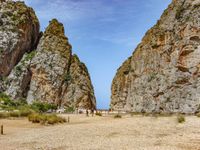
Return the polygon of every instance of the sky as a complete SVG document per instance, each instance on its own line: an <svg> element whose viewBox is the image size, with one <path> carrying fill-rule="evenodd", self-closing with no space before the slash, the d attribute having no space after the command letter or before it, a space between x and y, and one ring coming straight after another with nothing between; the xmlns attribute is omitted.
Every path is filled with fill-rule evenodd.
<svg viewBox="0 0 200 150"><path fill-rule="evenodd" d="M61 22L62 22L65 28L65 33L72 45L73 54L75 52L86 65L89 71L94 88L97 102L97 108L105 109L109 108L111 92L111 84L117 70L120 66L133 52L136 47L140 42L146 31L154 25L160 17L163 12L171 2L171 0L25 0L26 4L34 9L40 21L41 29L43 32L51 19L56 18Z"/></svg>

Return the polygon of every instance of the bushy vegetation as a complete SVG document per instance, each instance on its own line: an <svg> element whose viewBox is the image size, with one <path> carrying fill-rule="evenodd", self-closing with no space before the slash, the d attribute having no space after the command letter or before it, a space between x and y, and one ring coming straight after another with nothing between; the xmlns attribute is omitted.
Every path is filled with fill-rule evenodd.
<svg viewBox="0 0 200 150"><path fill-rule="evenodd" d="M177 118L178 123L184 123L185 121L185 116L183 115L178 115Z"/></svg>
<svg viewBox="0 0 200 150"><path fill-rule="evenodd" d="M15 101L10 100L8 97L4 97L2 100L0 97L0 108L5 111L10 112L16 110L18 110L21 114L23 116L28 116L25 114L30 114L30 112L36 112L43 113L48 111L49 110L56 110L57 108L57 106L53 104L51 104L40 102L37 101L30 105L29 105L23 101L19 100Z"/></svg>
<svg viewBox="0 0 200 150"><path fill-rule="evenodd" d="M32 60L34 56L35 56L37 52L35 51L31 51L33 52L28 53L25 58L25 62L26 61Z"/></svg>
<svg viewBox="0 0 200 150"><path fill-rule="evenodd" d="M102 116L102 113L100 112L96 112L95 115L98 116Z"/></svg>
<svg viewBox="0 0 200 150"><path fill-rule="evenodd" d="M54 114L46 114L32 113L32 114L28 116L28 120L34 123L48 124L52 124L53 126L53 124L62 123L66 122L66 119L62 117L60 117Z"/></svg>
<svg viewBox="0 0 200 150"><path fill-rule="evenodd" d="M19 108L17 107L21 107L27 105L26 101L24 99L16 100L15 101L10 99L10 97L3 93L0 93L0 108L7 111L11 111L17 109Z"/></svg>
<svg viewBox="0 0 200 150"><path fill-rule="evenodd" d="M176 17L175 15L176 19L180 19L183 12L184 12L184 8L183 7L179 7L176 12Z"/></svg>
<svg viewBox="0 0 200 150"><path fill-rule="evenodd" d="M32 102L34 103L30 105L31 109L32 109L37 112L43 113L48 111L49 110L56 110L57 108L58 107L54 104L51 104L43 102L35 101L36 102Z"/></svg>
<svg viewBox="0 0 200 150"><path fill-rule="evenodd" d="M0 93L0 109L4 110L1 112L0 113L0 118L17 117L26 117L31 114L35 112L42 113L44 113L48 111L49 110L56 110L57 108L57 106L53 104L44 103L44 102L35 101L33 104L29 105L27 103L24 99L20 100L11 100L11 98L5 94L4 93Z"/></svg>
<svg viewBox="0 0 200 150"><path fill-rule="evenodd" d="M15 67L16 75L19 76L22 72L22 67L23 66L19 65Z"/></svg>
<svg viewBox="0 0 200 150"><path fill-rule="evenodd" d="M65 109L65 113L71 113L75 112L75 108L73 107L66 107Z"/></svg>
<svg viewBox="0 0 200 150"><path fill-rule="evenodd" d="M113 118L121 118L123 117L119 114L117 114L113 116L115 117Z"/></svg>
<svg viewBox="0 0 200 150"><path fill-rule="evenodd" d="M66 73L64 77L64 81L67 82L69 82L72 78L70 74L68 73Z"/></svg>

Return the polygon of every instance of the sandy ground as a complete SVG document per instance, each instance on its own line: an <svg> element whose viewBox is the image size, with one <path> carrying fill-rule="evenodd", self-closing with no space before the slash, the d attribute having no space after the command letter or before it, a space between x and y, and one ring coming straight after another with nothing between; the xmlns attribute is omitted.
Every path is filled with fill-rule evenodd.
<svg viewBox="0 0 200 150"><path fill-rule="evenodd" d="M176 117L159 117L157 118L153 117L133 116L127 115L120 119L114 119L113 116L95 117L87 117L84 115L63 115L66 117L70 116L70 123L62 124L51 126L44 126L28 122L27 119L9 120L0 120L0 124L4 124L5 130L5 135L0 135L0 150L105 150L175 150L200 150L200 118L193 116L186 116L186 122L182 124L177 123Z"/></svg>

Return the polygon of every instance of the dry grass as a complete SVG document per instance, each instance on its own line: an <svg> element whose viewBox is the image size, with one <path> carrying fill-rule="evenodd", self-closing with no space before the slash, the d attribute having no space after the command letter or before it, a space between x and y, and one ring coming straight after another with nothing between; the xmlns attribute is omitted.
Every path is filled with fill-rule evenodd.
<svg viewBox="0 0 200 150"><path fill-rule="evenodd" d="M196 116L199 117L200 117L200 113L197 113Z"/></svg>
<svg viewBox="0 0 200 150"><path fill-rule="evenodd" d="M117 118L121 118L123 117L119 114L114 115L114 118L117 119Z"/></svg>
<svg viewBox="0 0 200 150"><path fill-rule="evenodd" d="M21 109L23 110L19 110L7 112L0 112L0 119L12 117L17 117L15 118L20 117L26 117L32 113L34 112L28 109Z"/></svg>
<svg viewBox="0 0 200 150"><path fill-rule="evenodd" d="M95 115L98 116L102 116L102 113L100 112L96 112Z"/></svg>
<svg viewBox="0 0 200 150"><path fill-rule="evenodd" d="M178 115L177 118L178 123L184 123L185 121L185 116L183 115Z"/></svg>
<svg viewBox="0 0 200 150"><path fill-rule="evenodd" d="M185 116L187 121L183 124L179 124L177 121L177 116L165 117L150 117L138 116L130 117L130 115L123 115L123 118L119 119L114 119L114 115L103 115L103 117L93 116L95 117L86 117L84 113L83 115L70 115L70 123L68 124L61 124L54 126L43 126L39 124L32 124L27 119L13 120L0 120L0 124L4 124L5 130L5 135L0 136L0 144L3 149L8 150L18 149L19 150L33 150L37 149L62 150L111 150L151 150L196 150L200 149L200 132L199 128L200 124L200 119L195 116ZM68 117L69 115L64 115L61 117Z"/></svg>
<svg viewBox="0 0 200 150"><path fill-rule="evenodd" d="M54 114L47 114L49 115L43 114L33 113L28 116L28 120L32 122L33 123L49 124L50 124L54 125L52 124L62 123L66 122L66 119L62 117L60 117Z"/></svg>

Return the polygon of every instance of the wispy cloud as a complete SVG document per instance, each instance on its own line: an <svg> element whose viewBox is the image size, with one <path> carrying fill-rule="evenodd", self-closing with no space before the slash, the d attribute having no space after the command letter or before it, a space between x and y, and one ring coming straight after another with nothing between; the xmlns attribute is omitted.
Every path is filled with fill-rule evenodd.
<svg viewBox="0 0 200 150"><path fill-rule="evenodd" d="M53 0L25 0L26 4L34 8L38 17L42 23L41 22L41 26L43 31L48 24L48 23L52 18L56 18L60 21L65 25L68 30L68 25L75 27L84 26L84 28L90 28L90 30L86 29L87 32L83 33L83 28L77 30L79 35L75 38L84 38L88 37L105 41L110 42L116 44L123 44L129 46L134 44L131 43L135 43L139 42L133 39L133 32L132 34L133 29L125 30L126 26L130 28L129 24L135 25L133 24L138 21L139 16L143 15L148 12L140 11L139 7L153 7L153 1L161 1L159 0L152 0L144 1L140 1L141 5L139 6L137 5L139 0L108 0ZM97 35L90 35L96 31L102 31ZM131 18L133 20L134 16L137 20L134 22L130 22ZM108 30L112 30L111 32ZM106 28L108 31L107 33Z"/></svg>
<svg viewBox="0 0 200 150"><path fill-rule="evenodd" d="M88 18L102 17L106 15L109 17L109 15L113 14L114 11L112 7L111 6L107 6L103 4L103 1L99 1L89 0L85 1L77 0L50 0L46 1L36 0L25 0L25 3L30 6L37 6L35 9L38 15L43 19L48 19L52 17L53 16L58 16L64 20L78 20Z"/></svg>

